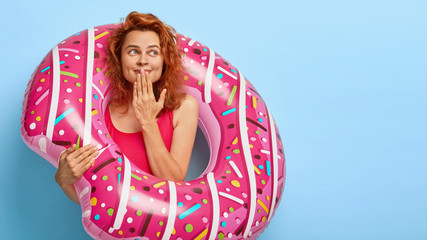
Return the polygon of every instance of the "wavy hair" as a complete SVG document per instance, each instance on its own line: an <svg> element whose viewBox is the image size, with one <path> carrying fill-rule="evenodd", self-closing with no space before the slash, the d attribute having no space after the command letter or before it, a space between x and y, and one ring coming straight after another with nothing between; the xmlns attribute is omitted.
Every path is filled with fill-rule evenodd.
<svg viewBox="0 0 427 240"><path fill-rule="evenodd" d="M179 107L184 96L182 89L181 75L182 65L180 51L177 45L176 33L174 28L160 21L155 15L140 13L134 11L129 14L119 28L114 31L109 39L109 45L106 58L107 72L113 91L113 96L111 103L117 107L125 105L127 106L133 95L133 85L124 79L121 63L121 51L126 35L130 32L135 30L144 31L153 31L158 34L160 41L161 54L164 58L163 70L161 78L153 84L153 91L157 101L162 90L167 88L163 112L172 110Z"/></svg>

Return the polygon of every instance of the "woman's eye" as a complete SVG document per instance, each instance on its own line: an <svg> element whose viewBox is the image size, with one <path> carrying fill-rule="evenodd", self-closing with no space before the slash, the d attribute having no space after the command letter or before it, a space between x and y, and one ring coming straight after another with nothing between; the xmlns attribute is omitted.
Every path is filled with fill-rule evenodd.
<svg viewBox="0 0 427 240"><path fill-rule="evenodd" d="M149 52L149 55L154 56L158 55L158 52L154 50L153 50Z"/></svg>
<svg viewBox="0 0 427 240"><path fill-rule="evenodd" d="M137 54L137 51L135 50L131 50L130 49L129 54L133 55Z"/></svg>

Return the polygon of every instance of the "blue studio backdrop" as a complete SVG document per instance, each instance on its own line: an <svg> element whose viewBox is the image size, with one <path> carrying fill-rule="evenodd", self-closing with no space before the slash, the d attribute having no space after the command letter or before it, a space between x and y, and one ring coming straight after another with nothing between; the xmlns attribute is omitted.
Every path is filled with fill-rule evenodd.
<svg viewBox="0 0 427 240"><path fill-rule="evenodd" d="M1 64L0 125L2 157L0 171L0 239L90 239L82 227L80 207L69 200L54 181L56 169L24 145L20 135L21 109L25 88L34 69L53 46L74 33L93 26L118 22L132 11L151 12L183 34L193 38L210 47L239 69L263 97L274 117L284 142L287 169L284 195L272 221L259 239L325 239L329 240L340 239L427 239L427 158L425 153L427 112L427 2L422 0L388 1L353 0L249 1L148 1L144 0L104 1L0 1ZM208 154L203 137L198 136L190 174L194 178L202 171Z"/></svg>

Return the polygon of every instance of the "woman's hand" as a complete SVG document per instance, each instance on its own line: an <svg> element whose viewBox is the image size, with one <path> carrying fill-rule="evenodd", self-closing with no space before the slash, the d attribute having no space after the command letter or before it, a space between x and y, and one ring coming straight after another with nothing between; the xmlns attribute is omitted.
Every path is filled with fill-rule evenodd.
<svg viewBox="0 0 427 240"><path fill-rule="evenodd" d="M68 185L71 185L75 182L88 170L90 166L94 163L95 159L99 153L97 148L90 144L76 150L76 145L74 144L66 150L60 155L57 173L56 172L55 178L58 184L63 188Z"/></svg>
<svg viewBox="0 0 427 240"><path fill-rule="evenodd" d="M135 84L134 82L133 99L132 103L135 115L139 122L142 127L151 124L156 123L157 115L160 113L164 106L165 97L166 93L166 88L161 93L158 101L156 101L155 96L153 90L153 86L148 74L144 72L143 74L138 74Z"/></svg>

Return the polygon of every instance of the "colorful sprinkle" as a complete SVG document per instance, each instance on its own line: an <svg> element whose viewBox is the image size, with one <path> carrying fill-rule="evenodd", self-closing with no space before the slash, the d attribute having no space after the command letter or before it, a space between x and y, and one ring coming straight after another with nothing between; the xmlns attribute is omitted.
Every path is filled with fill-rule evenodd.
<svg viewBox="0 0 427 240"><path fill-rule="evenodd" d="M201 205L200 204L196 204L189 209L183 213L179 215L179 219L181 219L181 220L193 213L197 210L201 208Z"/></svg>
<svg viewBox="0 0 427 240"><path fill-rule="evenodd" d="M237 90L237 86L233 86L233 88L227 103L228 106L231 105L232 102L234 98L235 94Z"/></svg>

